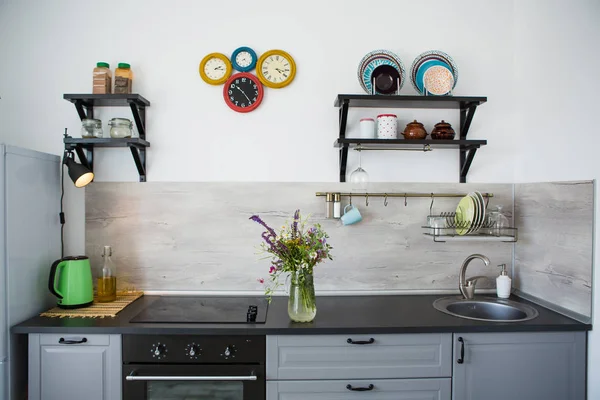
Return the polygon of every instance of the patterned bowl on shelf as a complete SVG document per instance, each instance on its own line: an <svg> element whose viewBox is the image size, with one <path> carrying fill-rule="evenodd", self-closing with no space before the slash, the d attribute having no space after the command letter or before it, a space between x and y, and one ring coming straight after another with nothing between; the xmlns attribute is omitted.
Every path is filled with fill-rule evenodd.
<svg viewBox="0 0 600 400"><path fill-rule="evenodd" d="M365 55L359 64L359 67L357 71L358 78L362 88L370 95L372 92L372 86L373 74L376 68L385 65L393 67L397 72L395 76L399 77L400 81L399 88L394 85L398 90L403 87L405 80L405 69L403 63L397 55L387 50L375 50ZM376 94L393 94L396 92L390 93L385 93L378 91L376 87Z"/></svg>
<svg viewBox="0 0 600 400"><path fill-rule="evenodd" d="M451 90L453 90L457 84L459 73L458 67L452 58L447 53L436 50L432 50L423 53L416 57L411 65L411 82L414 89L419 93L424 94L424 90L422 77L424 76L426 71L431 65L426 63L433 61L439 62L445 64L452 76ZM436 74L442 74L447 76L447 74L442 71ZM444 86L448 86L448 81L446 81ZM439 92L440 88L435 89ZM425 65L429 66L425 69ZM430 92L432 94L436 93Z"/></svg>

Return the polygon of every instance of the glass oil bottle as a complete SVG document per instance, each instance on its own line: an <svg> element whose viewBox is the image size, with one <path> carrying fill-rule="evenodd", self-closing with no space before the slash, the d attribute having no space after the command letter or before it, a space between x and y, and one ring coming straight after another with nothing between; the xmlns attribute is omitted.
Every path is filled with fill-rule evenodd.
<svg viewBox="0 0 600 400"><path fill-rule="evenodd" d="M110 302L116 300L116 268L111 258L112 252L111 246L104 246L103 255L104 261L102 271L102 276L97 278L97 302Z"/></svg>

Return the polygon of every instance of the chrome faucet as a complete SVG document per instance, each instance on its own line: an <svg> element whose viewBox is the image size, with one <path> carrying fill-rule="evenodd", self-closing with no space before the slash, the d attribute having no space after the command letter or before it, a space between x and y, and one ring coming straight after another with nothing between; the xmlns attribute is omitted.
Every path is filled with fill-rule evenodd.
<svg viewBox="0 0 600 400"><path fill-rule="evenodd" d="M485 276L476 276L466 279L466 271L467 267L471 261L477 258L483 261L486 266L490 264L490 260L486 256L479 254L472 254L465 259L461 267L459 277L459 289L464 299L471 299L474 297L475 287L477 280L484 278L488 278Z"/></svg>

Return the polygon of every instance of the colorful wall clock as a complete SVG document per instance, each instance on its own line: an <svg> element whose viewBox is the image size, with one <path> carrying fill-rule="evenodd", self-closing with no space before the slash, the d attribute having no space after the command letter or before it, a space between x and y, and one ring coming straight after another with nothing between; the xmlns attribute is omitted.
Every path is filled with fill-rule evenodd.
<svg viewBox="0 0 600 400"><path fill-rule="evenodd" d="M254 69L256 65L258 58L255 52L251 48L247 47L240 47L232 53L231 60L233 67L237 70L241 72L248 72Z"/></svg>
<svg viewBox="0 0 600 400"><path fill-rule="evenodd" d="M219 85L225 83L232 73L232 65L229 59L223 53L211 53L203 58L199 66L199 71L200 75L204 81L212 85Z"/></svg>
<svg viewBox="0 0 600 400"><path fill-rule="evenodd" d="M250 73L242 72L233 75L228 79L223 89L223 95L226 103L233 111L244 113L252 111L258 107L262 101L264 92L262 85L256 76Z"/></svg>
<svg viewBox="0 0 600 400"><path fill-rule="evenodd" d="M290 84L294 79L296 72L296 65L292 57L286 52L282 50L270 50L263 54L259 59L256 67L258 79L266 86L272 88L281 88Z"/></svg>

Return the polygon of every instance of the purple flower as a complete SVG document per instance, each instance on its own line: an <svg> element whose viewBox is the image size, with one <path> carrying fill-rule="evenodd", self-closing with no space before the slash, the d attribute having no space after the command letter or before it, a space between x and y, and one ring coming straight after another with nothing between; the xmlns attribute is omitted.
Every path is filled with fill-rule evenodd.
<svg viewBox="0 0 600 400"><path fill-rule="evenodd" d="M262 278L258 278L257 281L262 284L264 284L264 279Z"/></svg>
<svg viewBox="0 0 600 400"><path fill-rule="evenodd" d="M271 274L275 272L276 270L277 272L277 268L275 266L271 266L269 272L269 274Z"/></svg>
<svg viewBox="0 0 600 400"><path fill-rule="evenodd" d="M276 235L275 231L271 228L257 215L254 215L249 218L250 219L258 223L264 227L271 235L271 236L276 237Z"/></svg>

